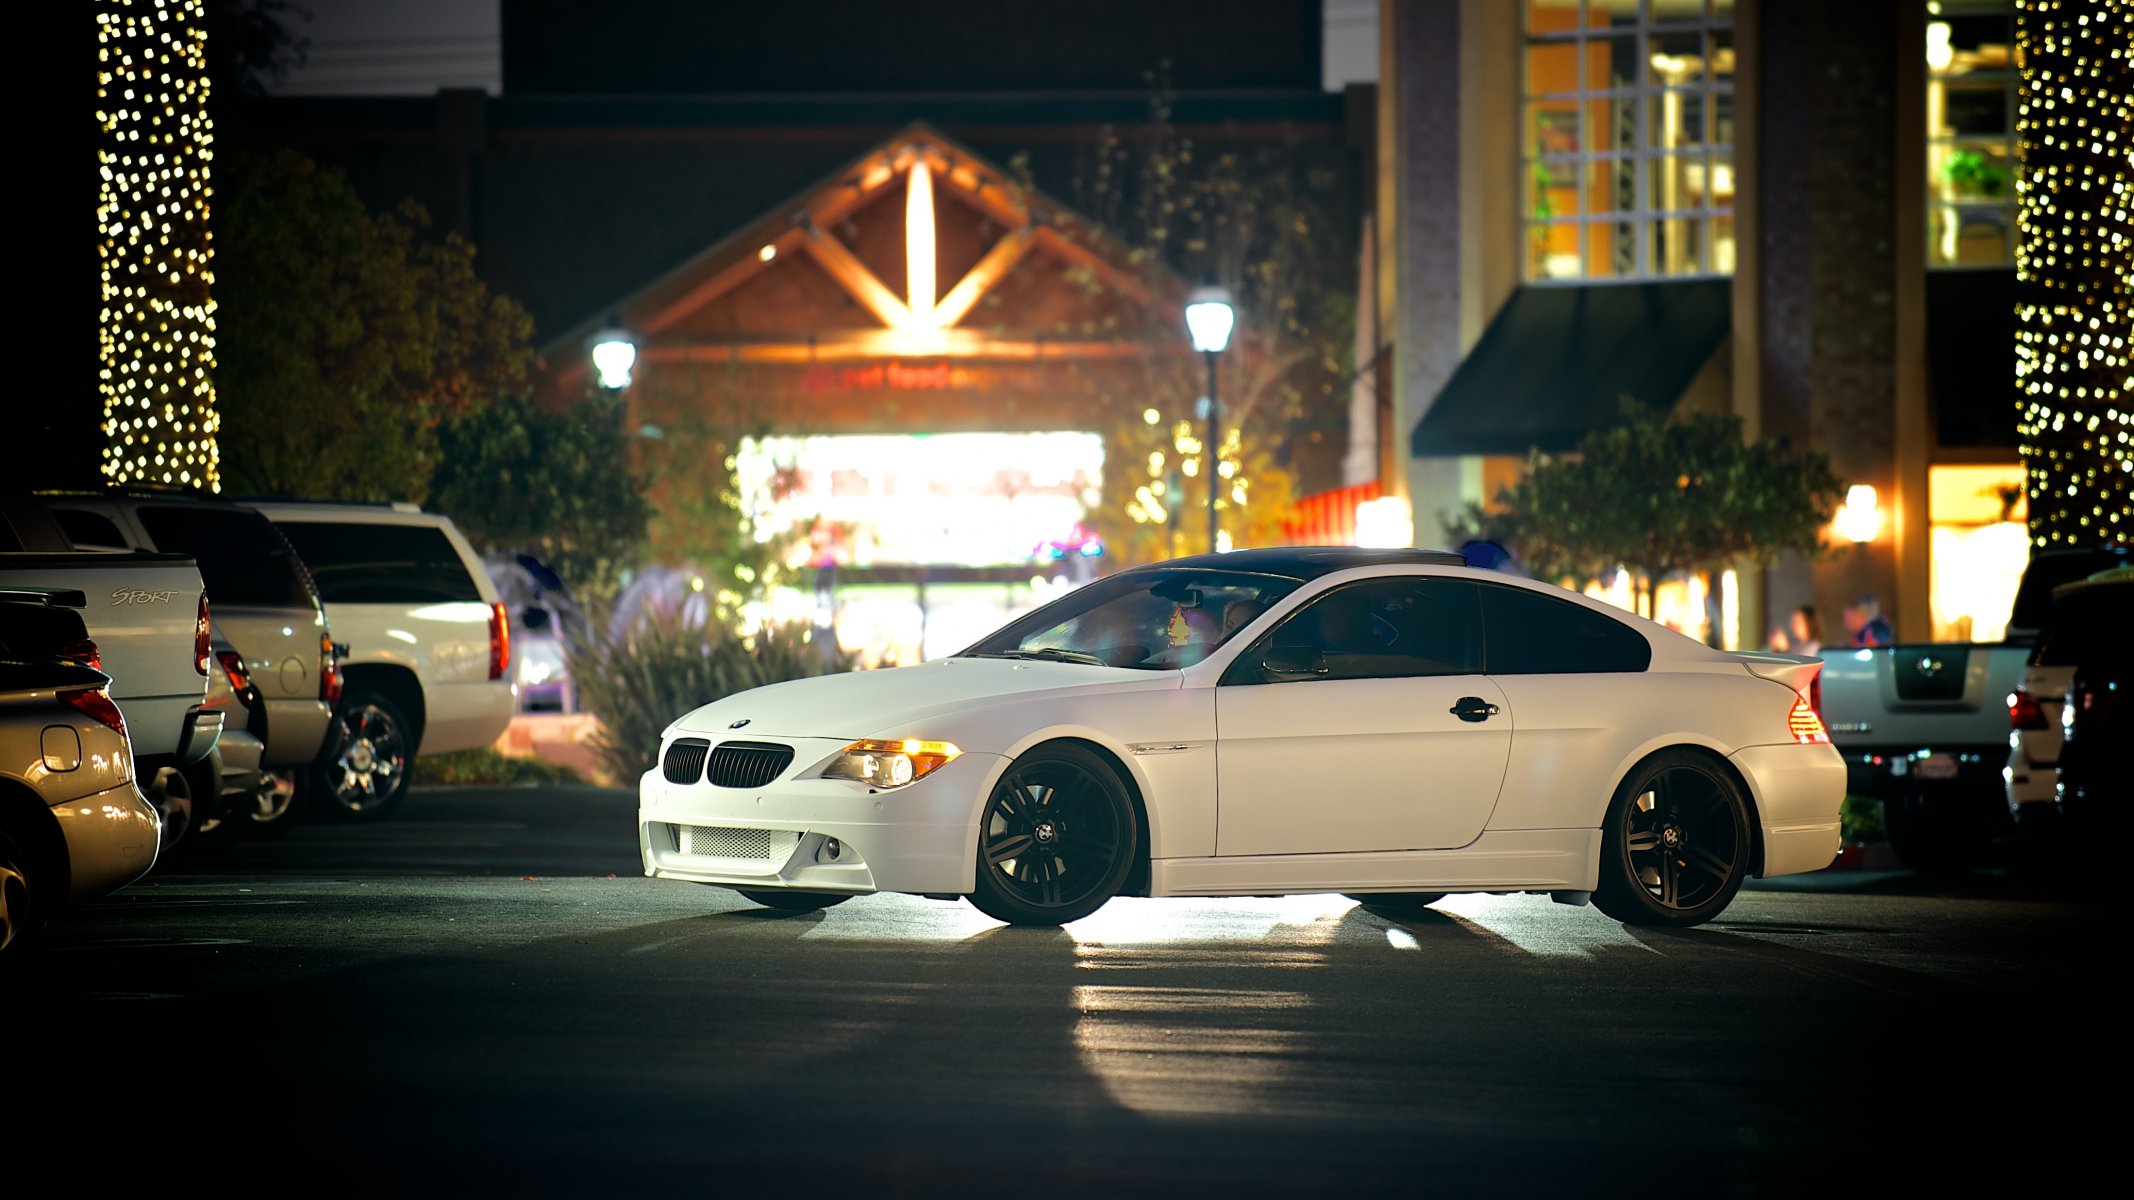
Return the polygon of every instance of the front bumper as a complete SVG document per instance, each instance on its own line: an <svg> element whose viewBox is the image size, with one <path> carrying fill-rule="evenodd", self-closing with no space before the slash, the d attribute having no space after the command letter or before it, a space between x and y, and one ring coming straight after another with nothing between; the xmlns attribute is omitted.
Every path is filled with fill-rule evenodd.
<svg viewBox="0 0 2134 1200"><path fill-rule="evenodd" d="M704 782L670 784L656 768L641 778L639 825L641 855L646 876L737 887L860 894L879 891L942 895L970 893L974 886L978 812L1001 761L998 755L966 753L915 784L882 792L855 782L814 778L845 739L749 738L793 745L795 758L784 775L761 788L723 788Z"/></svg>
<svg viewBox="0 0 2134 1200"><path fill-rule="evenodd" d="M1768 877L1816 871L1829 866L1841 848L1840 806L1846 793L1846 764L1829 746L1784 744L1750 747L1735 752L1730 758L1750 786L1760 819L1764 849L1761 876Z"/></svg>

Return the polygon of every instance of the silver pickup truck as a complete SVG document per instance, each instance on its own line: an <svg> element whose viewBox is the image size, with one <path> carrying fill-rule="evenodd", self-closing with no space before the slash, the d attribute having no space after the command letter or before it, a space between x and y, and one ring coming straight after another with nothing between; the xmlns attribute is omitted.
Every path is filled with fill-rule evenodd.
<svg viewBox="0 0 2134 1200"><path fill-rule="evenodd" d="M1820 712L1833 743L1846 758L1849 793L1881 799L1891 849L1906 866L1925 874L1959 874L1983 864L1995 842L2011 830L2010 803L2004 772L2011 747L2010 695L2020 686L2032 643L2050 610L2053 587L2129 561L2128 547L2037 551L2020 582L2004 641L1995 643L1919 643L1862 649L1831 647L1820 652L1826 663L1820 679Z"/></svg>
<svg viewBox="0 0 2134 1200"><path fill-rule="evenodd" d="M208 759L221 732L224 714L205 707L210 649L208 608L198 568L190 555L154 553L28 553L19 551L0 505L0 590L80 592L82 617L98 652L98 669L111 677L110 693L124 719L142 791L164 816L166 842L181 836L191 812L192 789L185 768Z"/></svg>

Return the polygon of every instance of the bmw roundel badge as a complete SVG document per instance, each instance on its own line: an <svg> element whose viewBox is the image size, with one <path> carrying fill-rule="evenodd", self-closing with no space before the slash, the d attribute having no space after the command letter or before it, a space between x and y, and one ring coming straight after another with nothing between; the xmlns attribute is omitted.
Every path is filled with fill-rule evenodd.
<svg viewBox="0 0 2134 1200"><path fill-rule="evenodd" d="M749 724L750 720L745 718L731 723L728 728L731 729L739 729Z"/></svg>

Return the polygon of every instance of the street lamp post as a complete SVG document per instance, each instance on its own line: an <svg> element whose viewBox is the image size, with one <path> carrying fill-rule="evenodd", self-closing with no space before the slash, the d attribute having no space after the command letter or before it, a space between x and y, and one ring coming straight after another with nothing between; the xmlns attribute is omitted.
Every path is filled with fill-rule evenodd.
<svg viewBox="0 0 2134 1200"><path fill-rule="evenodd" d="M1219 474L1219 403L1217 373L1218 358L1227 347L1234 326L1235 316L1230 293L1222 287L1209 285L1197 289L1189 296L1185 316L1194 348L1204 356L1207 371L1205 465L1206 471L1208 536L1210 553L1217 549L1219 525L1217 513Z"/></svg>

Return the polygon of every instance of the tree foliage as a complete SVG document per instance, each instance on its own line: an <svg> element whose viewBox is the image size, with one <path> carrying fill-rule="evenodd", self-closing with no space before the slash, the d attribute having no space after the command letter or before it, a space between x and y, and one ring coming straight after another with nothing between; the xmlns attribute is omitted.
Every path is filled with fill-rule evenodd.
<svg viewBox="0 0 2134 1200"><path fill-rule="evenodd" d="M468 408L439 427L439 461L427 503L448 514L484 554L528 553L548 564L578 594L599 594L611 589L623 569L637 564L651 511L645 495L645 474L631 463L631 437L622 429L620 405L614 398L597 394L566 408L552 409L523 394Z"/></svg>
<svg viewBox="0 0 2134 1200"><path fill-rule="evenodd" d="M1201 146L1172 121L1172 94L1167 64L1146 74L1151 91L1148 120L1126 133L1107 126L1089 152L1073 190L1097 237L1124 251L1125 260L1157 282L1151 293L1174 302L1131 307L1102 328L1072 332L1179 347L1181 354L1150 354L1140 360L1141 375L1122 388L1114 378L1096 385L1107 441L1103 503L1088 516L1117 562L1129 563L1208 549L1204 469L1191 476L1176 469L1183 449L1206 436L1199 405L1206 384L1201 362L1188 351L1181 313L1163 280L1219 283L1230 291L1239 318L1218 384L1224 485L1217 498L1220 526L1236 547L1275 543L1295 490L1292 450L1300 416L1332 401L1352 349L1354 304L1341 280L1348 265L1336 217L1341 183L1332 170L1301 166L1296 145Z"/></svg>
<svg viewBox="0 0 2134 1200"><path fill-rule="evenodd" d="M1783 442L1746 443L1738 416L1690 413L1673 419L1625 400L1622 423L1588 435L1572 454L1532 454L1521 482L1500 491L1493 506L1473 505L1445 526L1456 541L1487 537L1508 546L1537 577L1588 583L1626 565L1650 585L1672 574L1713 570L1741 560L1769 566L1784 551L1819 554L1822 534L1845 490L1822 452L1795 453Z"/></svg>
<svg viewBox="0 0 2134 1200"><path fill-rule="evenodd" d="M228 156L218 167L218 361L214 378L223 419L221 435L225 485L235 492L373 500L424 500L437 462L439 425L523 387L532 361L532 320L514 300L491 293L476 273L474 247L455 233L432 239L426 214L410 200L392 214L371 214L339 171L287 150Z"/></svg>

